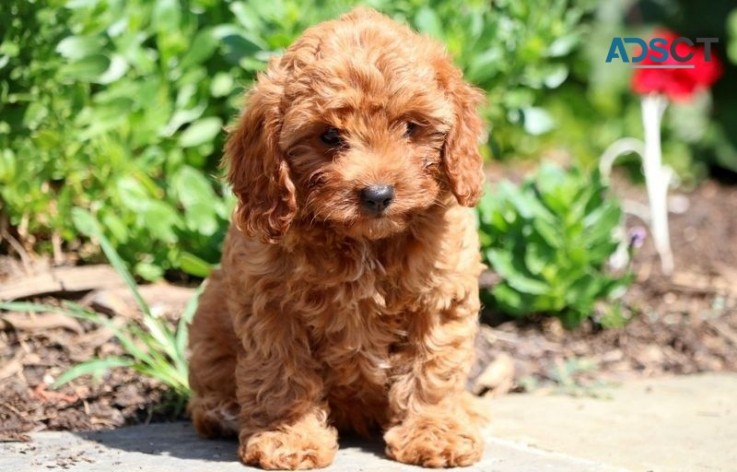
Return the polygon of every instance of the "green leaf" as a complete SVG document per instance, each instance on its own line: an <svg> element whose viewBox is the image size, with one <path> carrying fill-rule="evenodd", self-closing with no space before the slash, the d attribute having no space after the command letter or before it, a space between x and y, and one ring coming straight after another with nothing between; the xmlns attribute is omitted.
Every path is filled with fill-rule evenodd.
<svg viewBox="0 0 737 472"><path fill-rule="evenodd" d="M561 248L564 244L563 238L559 226L552 222L550 222L541 218L532 219L532 225L535 230L547 244L554 248Z"/></svg>
<svg viewBox="0 0 737 472"><path fill-rule="evenodd" d="M99 379L112 369L116 368L133 366L134 362L132 359L121 357L111 357L100 359L93 359L79 363L67 370L54 381L51 387L55 389L64 385L81 376L91 375Z"/></svg>
<svg viewBox="0 0 737 472"><path fill-rule="evenodd" d="M193 66L198 65L210 58L216 50L218 43L213 34L212 29L207 28L200 31L192 41L191 46L181 61L180 68L184 70L191 68Z"/></svg>
<svg viewBox="0 0 737 472"><path fill-rule="evenodd" d="M524 128L526 132L534 136L541 135L550 131L555 127L555 122L552 116L545 109L537 107L528 107L523 109L524 123Z"/></svg>
<svg viewBox="0 0 737 472"><path fill-rule="evenodd" d="M550 57L560 57L569 54L579 42L579 38L577 34L568 34L557 38L549 45L546 54Z"/></svg>
<svg viewBox="0 0 737 472"><path fill-rule="evenodd" d="M483 84L492 79L500 73L500 63L503 59L503 54L501 50L493 46L492 48L480 54L474 56L471 60L465 75L468 81L478 84Z"/></svg>
<svg viewBox="0 0 737 472"><path fill-rule="evenodd" d="M729 32L729 40L727 45L727 49L728 55L730 59L733 64L737 64L737 9L733 9L727 18L726 24Z"/></svg>
<svg viewBox="0 0 737 472"><path fill-rule="evenodd" d="M119 197L125 207L137 213L145 211L148 207L148 203L152 198L149 194L144 186L137 180L133 177L129 176L124 176L119 179L116 185ZM84 233L89 235L91 233Z"/></svg>
<svg viewBox="0 0 737 472"><path fill-rule="evenodd" d="M62 80L71 80L85 82L95 82L107 71L110 66L111 62L109 58L100 54L95 54L83 58L75 62L62 66L59 70L59 74Z"/></svg>
<svg viewBox="0 0 737 472"><path fill-rule="evenodd" d="M97 54L100 50L103 43L102 38L86 36L68 36L60 41L55 49L59 54L68 59L77 60Z"/></svg>
<svg viewBox="0 0 737 472"><path fill-rule="evenodd" d="M187 228L200 234L207 236L211 236L215 234L219 228L217 216L212 204L201 201L187 206L185 213L185 221Z"/></svg>
<svg viewBox="0 0 737 472"><path fill-rule="evenodd" d="M15 155L13 151L9 149L0 150L0 182L10 182L14 177L16 173L16 160Z"/></svg>
<svg viewBox="0 0 737 472"><path fill-rule="evenodd" d="M232 92L235 86L235 83L231 74L222 72L218 72L213 78L210 87L210 92L213 97L221 97L226 96Z"/></svg>
<svg viewBox="0 0 737 472"><path fill-rule="evenodd" d="M613 236L613 232L620 224L622 213L618 206L609 204L598 208L584 218L584 225L586 229L584 236L586 246L591 247L599 242L612 241Z"/></svg>
<svg viewBox="0 0 737 472"><path fill-rule="evenodd" d="M99 76L96 80L97 83L104 84L108 84L119 80L128 71L129 65L125 58L119 54L113 54L111 57L110 63L106 71Z"/></svg>
<svg viewBox="0 0 737 472"><path fill-rule="evenodd" d="M252 58L258 53L266 49L265 45L239 31L235 31L222 37L220 41L225 51L225 57L231 64L238 65L243 59Z"/></svg>
<svg viewBox="0 0 737 472"><path fill-rule="evenodd" d="M492 265L494 270L506 281L509 286L521 292L529 294L544 294L550 289L546 283L535 279L524 273L524 268L518 263L513 260L513 256L509 253L498 250L489 250L487 256Z"/></svg>
<svg viewBox="0 0 737 472"><path fill-rule="evenodd" d="M120 217L112 213L103 215L102 219L102 223L119 243L125 243L128 239L129 233L129 229L123 222Z"/></svg>
<svg viewBox="0 0 737 472"><path fill-rule="evenodd" d="M151 200L147 204L140 215L146 227L150 230L152 235L163 242L172 243L176 243L178 238L175 229L180 226L180 217L171 206L164 202Z"/></svg>
<svg viewBox="0 0 737 472"><path fill-rule="evenodd" d="M543 239L535 235L529 239L529 244L525 244L525 252L524 257L525 265L531 274L538 276L543 273L543 269L551 263L554 255L554 250L546 246Z"/></svg>
<svg viewBox="0 0 737 472"><path fill-rule="evenodd" d="M532 301L530 297L512 288L507 283L503 283L496 285L492 291L492 295L496 304L506 312L511 315L518 316L529 314L533 312Z"/></svg>
<svg viewBox="0 0 737 472"><path fill-rule="evenodd" d="M155 0L154 9L153 9L151 22L156 30L164 32L178 31L181 20L181 8L177 0Z"/></svg>
<svg viewBox="0 0 737 472"><path fill-rule="evenodd" d="M202 259L188 252L183 251L179 259L179 268L188 274L203 278L209 276L212 270L212 266Z"/></svg>
<svg viewBox="0 0 737 472"><path fill-rule="evenodd" d="M432 9L428 7L421 7L415 15L414 22L420 32L434 37L438 39L443 39L443 28L437 13Z"/></svg>
<svg viewBox="0 0 737 472"><path fill-rule="evenodd" d="M199 120L190 125L181 135L179 141L179 145L186 148L196 146L213 141L218 134L221 133L223 124L221 119L218 117L207 117Z"/></svg>
<svg viewBox="0 0 737 472"><path fill-rule="evenodd" d="M547 70L543 81L545 86L550 89L556 88L563 84L563 82L567 79L569 74L568 67L562 64L558 64L551 67Z"/></svg>
<svg viewBox="0 0 737 472"><path fill-rule="evenodd" d="M176 110L169 122L159 133L162 136L171 136L183 125L191 122L201 117L207 107L206 103L202 102L192 108Z"/></svg>
<svg viewBox="0 0 737 472"><path fill-rule="evenodd" d="M148 281L155 281L159 280L164 276L164 272L163 268L159 265L151 262L142 261L137 263L134 267L134 272L139 276Z"/></svg>
<svg viewBox="0 0 737 472"><path fill-rule="evenodd" d="M142 321L148 332L157 343L158 343L157 350L161 350L172 359L176 358L175 346L174 337L167 327L158 319L153 316L144 316Z"/></svg>
<svg viewBox="0 0 737 472"><path fill-rule="evenodd" d="M62 311L60 307L44 304L28 302L10 302L0 301L0 309L8 311L40 313L49 312L55 312Z"/></svg>
<svg viewBox="0 0 737 472"><path fill-rule="evenodd" d="M43 122L47 117L49 112L48 108L41 103L36 102L29 104L29 105L24 114L23 119L23 124L30 129L35 130L40 127Z"/></svg>
<svg viewBox="0 0 737 472"><path fill-rule="evenodd" d="M238 21L243 28L248 31L260 31L262 24L259 20L260 20L258 13L253 10L254 9L245 2L237 1L231 3L229 7L231 11L235 16Z"/></svg>
<svg viewBox="0 0 737 472"><path fill-rule="evenodd" d="M200 172L189 166L184 166L173 176L173 187L179 200L186 209L200 203L205 203L211 205L216 196L212 188L211 182Z"/></svg>
<svg viewBox="0 0 737 472"><path fill-rule="evenodd" d="M188 301L182 313L176 329L175 340L176 351L181 359L184 370L184 375L187 375L186 356L188 341L189 324L192 322L198 306L200 297L204 290L206 282L202 282L193 295Z"/></svg>
<svg viewBox="0 0 737 472"><path fill-rule="evenodd" d="M585 274L568 287L566 298L567 302L572 306L582 307L588 309L593 307L593 302L598 296L603 295L603 291L605 279L596 277L590 274Z"/></svg>

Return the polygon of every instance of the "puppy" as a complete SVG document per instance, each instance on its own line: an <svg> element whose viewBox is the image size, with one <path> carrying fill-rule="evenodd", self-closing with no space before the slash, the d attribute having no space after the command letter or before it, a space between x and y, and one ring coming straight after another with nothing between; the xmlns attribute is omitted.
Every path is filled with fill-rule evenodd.
<svg viewBox="0 0 737 472"><path fill-rule="evenodd" d="M360 8L340 18L311 27L281 57L273 59L246 98L245 109L228 138L225 154L227 176L239 201L226 241L221 268L210 277L190 330L190 381L194 393L188 406L197 432L207 437L238 434L242 462L268 469L299 469L325 467L332 462L338 448L337 431L383 432L387 454L397 461L429 467L467 466L481 459L484 444L463 386L472 361L479 306L477 279L482 269L472 208L482 192L482 159L477 148L483 125L476 111L483 94L468 85L439 44L376 12Z"/></svg>

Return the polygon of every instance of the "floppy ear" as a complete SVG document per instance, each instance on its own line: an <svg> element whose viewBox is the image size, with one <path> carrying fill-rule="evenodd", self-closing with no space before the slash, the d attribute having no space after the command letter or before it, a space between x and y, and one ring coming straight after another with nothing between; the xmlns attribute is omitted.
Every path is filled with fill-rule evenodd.
<svg viewBox="0 0 737 472"><path fill-rule="evenodd" d="M259 239L265 242L276 242L288 229L296 212L296 197L288 165L278 145L278 136L281 125L281 114L279 107L283 87L265 74L247 95L245 108L237 124L231 131L225 147L225 163L227 167L227 177L239 202L234 214L234 222L241 231L250 237Z"/></svg>
<svg viewBox="0 0 737 472"><path fill-rule="evenodd" d="M477 112L477 108L483 101L483 95L481 91L469 85L463 81L460 71L454 68L446 68L447 73L445 86L448 97L452 100L454 111L454 122L446 137L443 150L443 165L452 192L461 205L469 207L476 205L482 193L484 177L483 168L483 160L479 150L480 139L483 131L483 123Z"/></svg>

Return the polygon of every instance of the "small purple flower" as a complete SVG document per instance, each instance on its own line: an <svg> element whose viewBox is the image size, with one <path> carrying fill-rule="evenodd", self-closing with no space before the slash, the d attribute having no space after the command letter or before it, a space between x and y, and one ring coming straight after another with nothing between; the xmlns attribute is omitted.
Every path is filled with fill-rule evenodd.
<svg viewBox="0 0 737 472"><path fill-rule="evenodd" d="M643 245L647 235L645 228L641 226L637 226L630 229L628 233L629 238L629 242L628 247L631 249L638 249Z"/></svg>

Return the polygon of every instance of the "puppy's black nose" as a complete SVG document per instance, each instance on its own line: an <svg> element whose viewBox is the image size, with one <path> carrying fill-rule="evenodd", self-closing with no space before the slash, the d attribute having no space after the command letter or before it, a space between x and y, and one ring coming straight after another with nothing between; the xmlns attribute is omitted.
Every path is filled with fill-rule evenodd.
<svg viewBox="0 0 737 472"><path fill-rule="evenodd" d="M394 198L394 187L389 185L374 185L362 189L360 192L361 203L366 210L372 213L379 214L385 210L390 205Z"/></svg>

